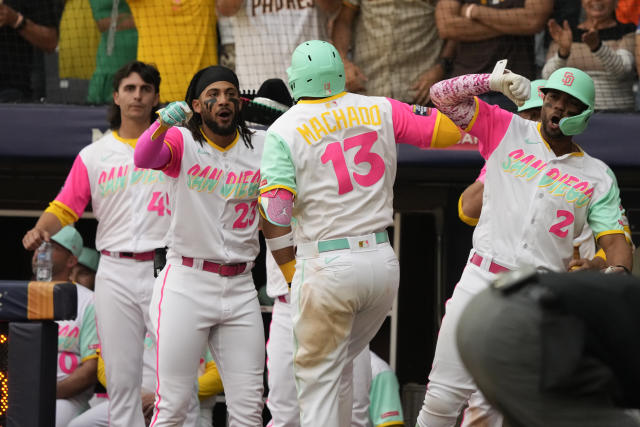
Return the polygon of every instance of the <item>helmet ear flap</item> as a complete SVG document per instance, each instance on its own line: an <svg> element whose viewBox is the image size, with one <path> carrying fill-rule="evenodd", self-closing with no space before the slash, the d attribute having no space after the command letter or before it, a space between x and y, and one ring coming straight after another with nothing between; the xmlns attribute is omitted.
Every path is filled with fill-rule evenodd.
<svg viewBox="0 0 640 427"><path fill-rule="evenodd" d="M577 135L583 132L587 127L589 118L591 117L594 111L593 109L588 109L575 116L568 117L561 119L559 123L559 127L561 131L564 135Z"/></svg>

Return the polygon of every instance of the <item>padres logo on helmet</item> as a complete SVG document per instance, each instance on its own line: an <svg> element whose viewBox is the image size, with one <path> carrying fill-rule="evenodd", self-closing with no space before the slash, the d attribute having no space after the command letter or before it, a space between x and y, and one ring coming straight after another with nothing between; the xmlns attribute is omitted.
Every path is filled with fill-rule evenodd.
<svg viewBox="0 0 640 427"><path fill-rule="evenodd" d="M566 86L572 86L575 78L573 73L569 71L566 71L563 76L562 80L560 81Z"/></svg>

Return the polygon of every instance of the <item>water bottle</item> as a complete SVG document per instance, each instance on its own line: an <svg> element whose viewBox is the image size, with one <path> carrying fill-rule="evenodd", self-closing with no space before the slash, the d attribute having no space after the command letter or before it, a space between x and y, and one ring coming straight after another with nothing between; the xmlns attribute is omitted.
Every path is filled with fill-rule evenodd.
<svg viewBox="0 0 640 427"><path fill-rule="evenodd" d="M52 247L51 243L44 241L38 249L37 258L36 257L37 263L36 265L37 267L36 277L37 281L43 281L47 282L52 280Z"/></svg>

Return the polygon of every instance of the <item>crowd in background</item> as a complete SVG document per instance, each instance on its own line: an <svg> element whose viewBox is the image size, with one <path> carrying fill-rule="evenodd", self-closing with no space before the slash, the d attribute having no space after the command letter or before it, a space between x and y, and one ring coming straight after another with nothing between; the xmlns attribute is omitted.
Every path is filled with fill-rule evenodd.
<svg viewBox="0 0 640 427"><path fill-rule="evenodd" d="M560 67L569 66L583 69L595 80L597 94L596 109L614 111L640 110L640 91L638 87L638 69L640 65L640 33L635 31L640 19L640 3L632 0L433 0L362 2L358 0L275 1L212 0L72 0L42 1L8 0L0 4L0 102L28 102L37 101L106 104L112 99L112 76L119 67L134 59L156 64L163 77L161 99L163 103L184 99L189 76L205 66L219 64L227 66L237 71L243 92L257 89L268 78L280 78L287 82L286 70L288 58L296 45L311 38L327 39L334 43L346 63L347 91L391 97L410 103L428 105L430 85L445 78L470 73L490 72L497 59L508 58L508 69L532 79L545 78ZM70 83L77 86L74 96L51 97L53 86L68 88ZM484 99L512 110L514 106L500 94L490 93ZM56 51L57 55L52 66L43 53ZM59 81L49 78L57 71Z"/></svg>

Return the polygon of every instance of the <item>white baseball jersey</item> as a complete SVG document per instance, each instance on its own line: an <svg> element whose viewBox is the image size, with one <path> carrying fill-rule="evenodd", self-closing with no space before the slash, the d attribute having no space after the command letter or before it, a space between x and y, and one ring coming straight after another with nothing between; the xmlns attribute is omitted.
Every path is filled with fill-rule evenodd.
<svg viewBox="0 0 640 427"><path fill-rule="evenodd" d="M236 71L242 90L258 90L264 81L271 78L279 78L288 83L286 70L290 63L292 54L296 47L304 41L318 39L327 41L327 17L315 5L314 0L246 0L236 15L232 17L236 58Z"/></svg>
<svg viewBox="0 0 640 427"><path fill-rule="evenodd" d="M137 139L123 139L115 131L108 133L98 140L82 149L77 157L61 191L53 202L61 203L80 217L90 200L93 211L98 221L96 237L96 246L98 250L106 249L113 252L146 252L162 246L163 237L168 227L171 213L169 208L168 181L162 172L134 167L133 152Z"/></svg>
<svg viewBox="0 0 640 427"><path fill-rule="evenodd" d="M297 221L296 243L366 234L384 230L392 224L393 201L393 187L397 166L396 144L405 142L425 148L432 144L441 116L437 110L410 106L388 98L363 96L345 92L319 100L302 100L284 114L268 129L262 164L261 193L277 188L286 188L296 196L293 213Z"/></svg>
<svg viewBox="0 0 640 427"><path fill-rule="evenodd" d="M92 358L97 358L97 349L99 348L98 337L96 331L96 327L94 305L94 292L83 286L76 284L78 301L77 308L77 317L73 320L57 321L58 325L58 354L57 381L60 381L72 374L81 363ZM93 389L89 389L87 393L88 398L92 395Z"/></svg>
<svg viewBox="0 0 640 427"><path fill-rule="evenodd" d="M165 142L171 147L172 159L163 172L171 177L171 193L176 195L171 202L172 215L166 242L172 253L190 257L212 260L227 264L253 261L259 252L257 198L260 179L260 164L265 132L257 131L252 137L253 148L249 148L238 134L234 142L226 148L221 148L208 139L202 144L194 140L188 129L173 127L166 133Z"/></svg>
<svg viewBox="0 0 640 427"><path fill-rule="evenodd" d="M596 239L603 235L623 232L620 210L619 190L612 172L605 164L581 150L558 157L541 135L539 123L523 119L496 106L491 106L476 98L478 107L468 131L480 140L480 153L488 159L482 211L473 239L473 247L482 254L489 255L506 267L513 268L525 265L547 268L564 272L573 254L573 242L582 232L586 223L590 226Z"/></svg>

